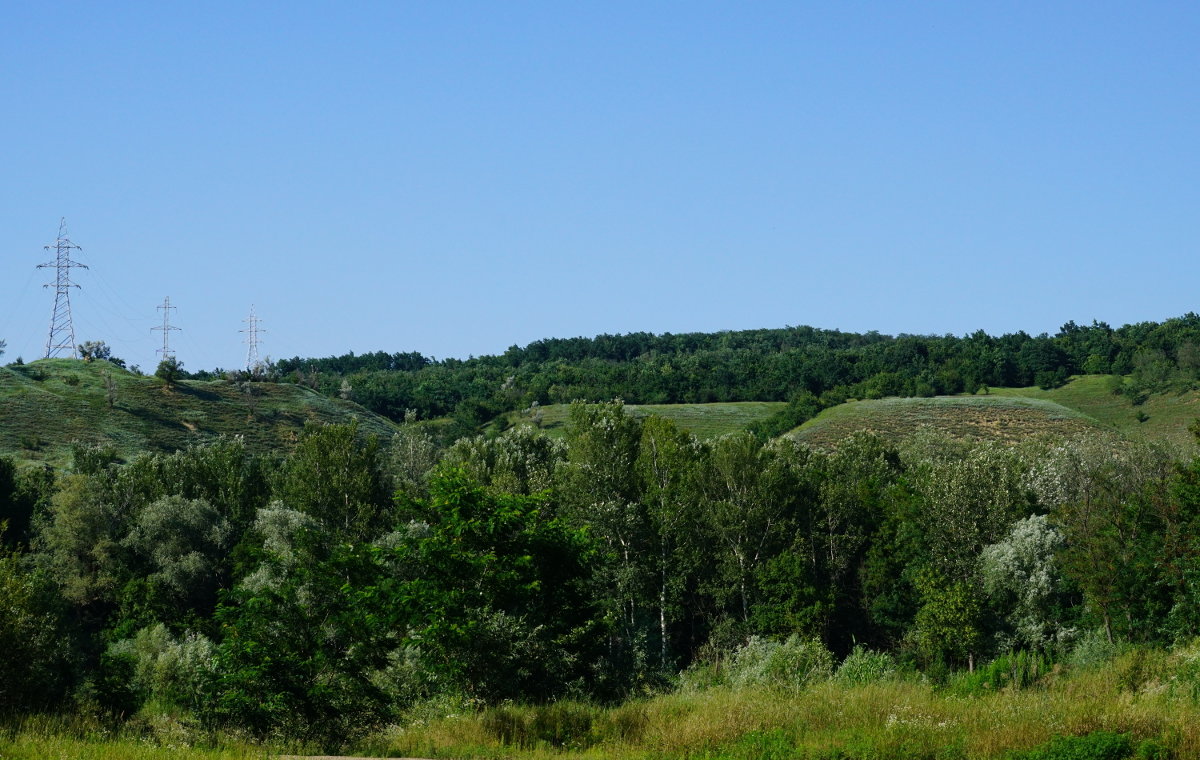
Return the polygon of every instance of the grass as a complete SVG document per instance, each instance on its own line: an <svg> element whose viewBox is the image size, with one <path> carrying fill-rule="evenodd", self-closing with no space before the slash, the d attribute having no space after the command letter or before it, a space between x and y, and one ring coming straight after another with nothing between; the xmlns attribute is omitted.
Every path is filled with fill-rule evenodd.
<svg viewBox="0 0 1200 760"><path fill-rule="evenodd" d="M856 430L871 430L890 440L902 439L927 424L956 437L990 439L1014 442L1039 434L1076 435L1088 433L1113 434L1109 428L1081 411L1050 400L994 394L990 395L923 398L895 398L848 402L828 409L788 434L815 446L830 446Z"/></svg>
<svg viewBox="0 0 1200 760"><path fill-rule="evenodd" d="M1141 743L1158 749L1151 757L1200 758L1200 646L1195 643L1172 651L1132 647L1099 664L1057 664L1022 685L979 682L989 672L952 674L944 686L933 685L916 673L905 672L860 685L829 678L796 689L711 687L686 689L609 706L567 701L540 705L503 704L479 711L463 701L446 699L413 707L404 721L345 751L365 757L485 758L523 760L578 758L589 760L783 760L1011 760L1015 754L1062 741L1058 737L1093 736L1101 732L1124 735L1131 747ZM178 722L143 717L140 726L121 735L63 720L34 718L0 732L0 758L94 758L98 760L138 760L163 757L216 760L278 757L277 751L232 740L212 742L213 748L190 746Z"/></svg>
<svg viewBox="0 0 1200 760"><path fill-rule="evenodd" d="M1076 376L1065 386L1047 391L1039 388L993 388L986 394L925 398L893 398L869 401L852 401L827 409L789 434L816 446L830 446L853 431L867 429L897 441L926 424L955 436L1016 441L1038 434L1063 435L1099 434L1136 439L1163 440L1186 448L1196 444L1189 427L1200 417L1200 392L1156 393L1140 406L1132 406L1127 398L1111 393L1111 376ZM626 405L633 415L655 414L676 421L681 428L705 439L740 430L786 407L783 402L742 402L732 403L660 405ZM564 436L569 420L569 404L542 406L542 429L552 436ZM527 414L511 413L508 421L514 424L529 419Z"/></svg>
<svg viewBox="0 0 1200 760"><path fill-rule="evenodd" d="M355 417L364 431L388 437L396 430L391 422L349 402L327 398L309 389L291 384L253 383L249 395L243 385L226 381L181 381L169 391L160 380L130 373L105 361L86 362L70 359L50 359L0 368L0 453L25 463L61 465L68 463L71 442L113 445L125 459L144 451L171 451L223 435L242 435L254 451L277 450L295 441L305 422L345 422ZM109 405L108 381L112 383L113 404Z"/></svg>
<svg viewBox="0 0 1200 760"><path fill-rule="evenodd" d="M683 429L702 439L714 438L727 433L743 430L753 422L770 416L787 406L785 402L730 402L720 403L662 405L626 405L626 410L632 415L641 417L656 415L673 420ZM570 404L557 404L542 407L542 429L552 436L560 437L565 435L569 420ZM508 416L511 423L517 423L528 419L528 415L513 413Z"/></svg>
<svg viewBox="0 0 1200 760"><path fill-rule="evenodd" d="M1083 413L1128 437L1162 440L1189 446L1196 442L1188 429L1200 416L1200 394L1193 391L1157 393L1152 395L1142 405L1134 406L1125 397L1111 393L1112 377L1100 375L1076 376L1065 386L1047 391L1039 388L999 388L990 390L993 396L1009 397L1018 396L1051 401ZM1144 422L1138 420L1139 410L1147 416Z"/></svg>
<svg viewBox="0 0 1200 760"><path fill-rule="evenodd" d="M1194 697L1173 691L1169 674L1128 684L1128 664L1120 661L1098 669L1054 670L1030 688L990 690L970 695L930 685L914 675L854 687L827 680L800 692L719 688L640 699L608 709L569 703L538 707L502 707L479 713L451 715L398 728L372 745L374 753L437 758L605 758L648 760L652 758L799 758L899 760L947 758L994 760L1043 745L1059 736L1081 736L1103 731L1127 734L1133 741L1156 740L1179 758L1200 757L1200 706Z"/></svg>

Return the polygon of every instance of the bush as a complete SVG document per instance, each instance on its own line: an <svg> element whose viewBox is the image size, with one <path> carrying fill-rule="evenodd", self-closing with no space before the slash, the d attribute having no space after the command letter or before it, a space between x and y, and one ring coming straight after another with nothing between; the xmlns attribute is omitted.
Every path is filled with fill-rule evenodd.
<svg viewBox="0 0 1200 760"><path fill-rule="evenodd" d="M189 632L182 639L176 640L162 623L141 629L132 639L123 640L110 645L108 652L111 657L127 661L130 665L128 687L143 700L151 698L182 706L194 705L198 703L208 680L213 677L215 647L207 638L199 634Z"/></svg>
<svg viewBox="0 0 1200 760"><path fill-rule="evenodd" d="M1170 677L1170 688L1172 693L1185 697L1195 702L1200 702L1200 639L1196 639L1188 646L1176 650L1171 656L1172 673Z"/></svg>
<svg viewBox="0 0 1200 760"><path fill-rule="evenodd" d="M1110 642L1102 629L1096 629L1080 637L1071 651L1067 659L1069 665L1079 668L1091 668L1106 664L1129 648L1121 642Z"/></svg>
<svg viewBox="0 0 1200 760"><path fill-rule="evenodd" d="M836 671L835 679L840 682L848 684L862 684L873 683L887 680L895 676L897 669L895 658L889 653L872 651L860 645L856 645L850 655L845 658Z"/></svg>
<svg viewBox="0 0 1200 760"><path fill-rule="evenodd" d="M801 639L794 634L782 643L754 637L734 653L729 669L729 681L736 686L765 686L781 688L800 688L812 682L827 679L833 675L833 656L822 642L814 639Z"/></svg>
<svg viewBox="0 0 1200 760"><path fill-rule="evenodd" d="M1009 755L1010 760L1124 760L1133 756L1135 749L1134 741L1126 734L1101 731L1082 736L1064 736L1056 737L1040 747L1022 752L1013 753ZM1166 757L1158 752L1160 748L1157 744L1146 742L1136 748L1138 758L1148 758Z"/></svg>
<svg viewBox="0 0 1200 760"><path fill-rule="evenodd" d="M1004 654L981 666L973 672L961 672L952 677L949 684L952 691L967 694L972 694L991 690L1028 688L1035 685L1047 674L1053 670L1053 659L1044 653L1021 651Z"/></svg>

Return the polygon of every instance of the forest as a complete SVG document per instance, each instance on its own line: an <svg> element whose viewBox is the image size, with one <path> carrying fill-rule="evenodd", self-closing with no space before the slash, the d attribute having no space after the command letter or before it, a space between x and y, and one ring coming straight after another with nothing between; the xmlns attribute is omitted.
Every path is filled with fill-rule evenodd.
<svg viewBox="0 0 1200 760"><path fill-rule="evenodd" d="M899 443L861 432L823 450L761 428L700 440L663 418L630 415L621 400L574 399L563 438L548 437L533 424L480 427L485 414L576 394L646 399L791 395L791 409L834 403L829 394L900 395L996 383L1057 382L1081 361L1091 370L1128 373L1113 389L1131 398L1196 381L1200 317L1190 315L1157 326L1065 328L1055 337L886 338L797 329L716 335L547 341L499 356L451 363L384 354L274 364L275 379L313 384L410 410L389 441L352 424L310 425L290 449L256 454L238 437L122 460L111 447L75 445L70 466L59 470L0 459L0 709L13 757L38 757L25 728L58 715L60 734L132 736L156 746L354 749L453 757L584 751L634 757L1019 757L1186 757L1199 748L1200 670L1200 458L1165 444L1105 437L1032 437L1017 444L957 439L928 427ZM843 727L809 735L787 711L820 711L819 702L849 705L837 717L877 715L871 732ZM1026 713L1007 738L984 738L951 711ZM467 434L452 438L419 418L448 411ZM1064 716L1051 725L1034 717L1059 708L1033 699L1061 699ZM694 714L699 734L669 740ZM446 393L433 407L416 396L439 387ZM373 381L399 395L369 396Z"/></svg>
<svg viewBox="0 0 1200 760"><path fill-rule="evenodd" d="M1084 327L1068 321L1054 336L1019 333L991 336L980 330L964 337L862 334L806 327L672 335L644 333L536 341L524 347L513 346L501 355L437 361L417 353L373 353L316 359L292 358L273 362L267 370L272 380L304 384L330 396L343 395L392 420L449 418L453 423L437 433L445 444L471 433L503 412L539 405L620 398L633 405L749 401L787 401L792 405L758 430L763 436L783 433L825 408L853 399L974 393L988 387L1057 387L1079 373L1127 377L1123 390L1134 404L1176 382L1193 383L1200 377L1200 315L1191 313L1161 322L1144 322L1113 328L1099 321ZM217 370L194 375L203 378L222 374Z"/></svg>

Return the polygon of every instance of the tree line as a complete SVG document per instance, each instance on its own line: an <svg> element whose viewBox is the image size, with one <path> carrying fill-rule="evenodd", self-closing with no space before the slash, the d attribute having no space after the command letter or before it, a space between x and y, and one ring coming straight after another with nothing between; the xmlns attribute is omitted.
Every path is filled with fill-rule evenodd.
<svg viewBox="0 0 1200 760"><path fill-rule="evenodd" d="M1153 445L1043 440L1013 446L955 441L924 432L899 446L859 433L829 452L743 433L701 442L663 418L632 418L619 402L572 405L568 437L558 442L526 425L440 447L421 426L407 425L388 443L362 436L354 425L310 427L286 456L252 455L238 439L120 462L108 450L78 447L70 470L20 469L0 459L0 517L6 524L0 570L0 712L65 709L132 715L149 705L170 706L204 726L333 742L383 724L407 706L448 694L479 704L578 698L606 701L670 686L681 671L723 660L765 639L815 642L838 658L865 647L903 660L933 676L1008 652L1059 653L1087 634L1149 643L1200 635L1200 466Z"/></svg>
<svg viewBox="0 0 1200 760"><path fill-rule="evenodd" d="M396 421L450 417L455 423L447 441L472 431L502 413L531 406L619 398L638 404L768 401L792 401L794 406L768 429L785 429L805 415L850 399L973 393L985 387L1057 387L1074 374L1112 374L1131 378L1118 389L1136 403L1173 384L1194 384L1200 375L1200 316L1193 313L1159 323L1146 321L1114 329L1101 321L1084 327L1068 321L1055 335L1016 333L993 337L980 330L964 337L864 334L804 327L714 333L601 335L593 338L549 339L510 348L501 355L439 361L416 353L372 353L315 359L297 357L274 362L270 374L274 379L305 384L331 396L344 396Z"/></svg>

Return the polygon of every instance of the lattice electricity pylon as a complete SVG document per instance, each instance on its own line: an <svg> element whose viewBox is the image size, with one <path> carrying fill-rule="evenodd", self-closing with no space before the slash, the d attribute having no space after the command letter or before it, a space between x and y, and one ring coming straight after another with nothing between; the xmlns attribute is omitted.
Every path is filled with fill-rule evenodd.
<svg viewBox="0 0 1200 760"><path fill-rule="evenodd" d="M46 359L56 356L65 351L69 352L72 358L79 358L77 345L75 339L69 295L70 288L80 286L70 281L70 267L88 268L87 266L72 260L70 254L72 249L81 250L80 246L74 245L67 236L65 217L60 219L60 229L55 244L44 246L47 251L55 251L57 257L54 261L41 264L36 268L48 268L52 267L56 269L56 282L47 284L43 287L56 287L56 292L45 356Z"/></svg>
<svg viewBox="0 0 1200 760"><path fill-rule="evenodd" d="M170 325L169 320L170 310L178 308L170 305L169 296L164 298L163 304L155 308L163 310L163 326L151 328L151 331L162 331L163 335L163 347L155 352L162 355L163 360L174 357L174 352L169 349L169 335L170 331L177 331L181 329Z"/></svg>
<svg viewBox="0 0 1200 760"><path fill-rule="evenodd" d="M253 373L261 369L261 362L259 356L259 333L267 331L259 326L260 320L256 317L253 304L252 304L249 317L243 321L248 324L248 328L238 331L246 334L247 352L247 371Z"/></svg>

